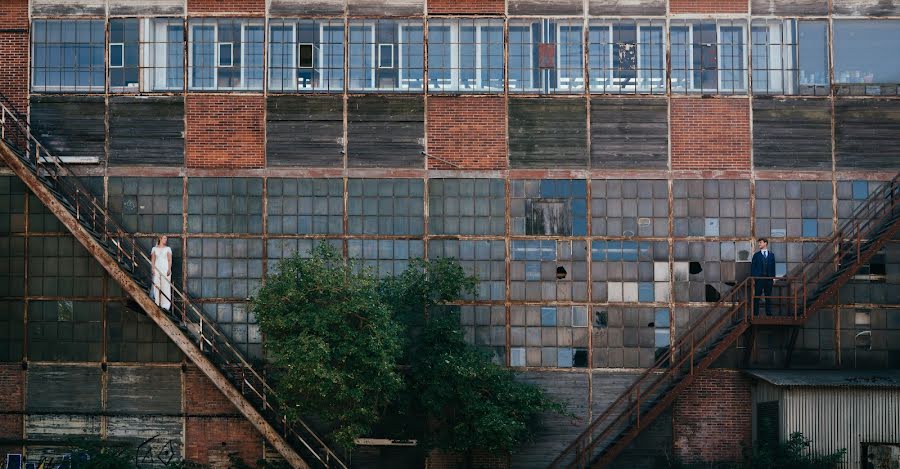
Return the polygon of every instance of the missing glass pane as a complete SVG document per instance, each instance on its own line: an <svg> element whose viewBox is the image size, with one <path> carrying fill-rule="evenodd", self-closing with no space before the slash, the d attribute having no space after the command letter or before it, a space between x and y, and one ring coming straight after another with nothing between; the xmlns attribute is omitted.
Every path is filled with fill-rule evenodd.
<svg viewBox="0 0 900 469"><path fill-rule="evenodd" d="M314 68L314 45L309 43L305 44L298 44L298 68Z"/></svg>

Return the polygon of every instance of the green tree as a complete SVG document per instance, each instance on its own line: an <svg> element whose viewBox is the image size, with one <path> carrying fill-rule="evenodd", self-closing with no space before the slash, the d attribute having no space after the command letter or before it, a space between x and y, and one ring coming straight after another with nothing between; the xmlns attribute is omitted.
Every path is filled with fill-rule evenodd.
<svg viewBox="0 0 900 469"><path fill-rule="evenodd" d="M402 330L390 307L380 300L377 279L373 273L351 261L346 263L333 248L323 243L313 249L310 260L294 256L279 263L277 273L268 277L265 285L253 300L252 308L266 337L266 349L270 360L277 372L278 390L288 405L288 415L292 417L312 413L338 425L333 437L341 444L349 447L355 438L369 433L388 405L395 399L404 383L396 366L403 349Z"/></svg>
<svg viewBox="0 0 900 469"><path fill-rule="evenodd" d="M405 272L381 280L352 261L343 262L338 252L322 243L311 251L307 259L297 256L284 260L253 301L252 308L267 339L266 348L276 368L281 370L277 385L288 404L299 413L311 412L337 424L336 439L347 445L353 438L369 434L377 426L387 436L419 439L423 447L468 453L473 450L508 451L531 438L544 411L564 411L537 387L517 381L514 372L492 363L486 354L464 341L457 310L447 305L474 291L477 283L454 259L413 260Z"/></svg>

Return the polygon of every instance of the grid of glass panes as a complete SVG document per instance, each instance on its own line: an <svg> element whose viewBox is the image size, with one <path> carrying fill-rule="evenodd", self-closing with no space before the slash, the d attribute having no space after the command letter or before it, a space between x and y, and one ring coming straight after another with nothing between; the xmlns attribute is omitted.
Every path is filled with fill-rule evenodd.
<svg viewBox="0 0 900 469"><path fill-rule="evenodd" d="M513 305L510 309L510 366L547 367L569 368L574 367L587 367L588 337L588 307L583 305L563 306Z"/></svg>
<svg viewBox="0 0 900 469"><path fill-rule="evenodd" d="M747 48L747 22L742 20L672 20L670 24L671 84L672 92L718 94L743 94L747 92L748 53Z"/></svg>
<svg viewBox="0 0 900 469"><path fill-rule="evenodd" d="M66 233L67 230L53 213L33 194L29 192L28 199L28 217L29 231L41 233Z"/></svg>
<svg viewBox="0 0 900 469"><path fill-rule="evenodd" d="M106 22L102 20L34 20L32 24L32 90L36 92L102 92L105 88L106 66L105 67Z"/></svg>
<svg viewBox="0 0 900 469"><path fill-rule="evenodd" d="M431 234L446 235L503 235L505 231L505 217L506 205L505 184L502 179L429 179L429 230Z"/></svg>
<svg viewBox="0 0 900 469"><path fill-rule="evenodd" d="M108 206L111 212L117 216L117 220L129 231L143 233L178 233L182 232L183 216L182 198L183 190L183 178L110 177L108 183Z"/></svg>
<svg viewBox="0 0 900 469"><path fill-rule="evenodd" d="M896 305L900 303L900 261L900 243L896 241L886 243L884 247L873 255L867 264L860 267L848 283L841 289L840 299L843 303L876 304Z"/></svg>
<svg viewBox="0 0 900 469"><path fill-rule="evenodd" d="M834 82L839 86L838 93L856 95L900 95L900 56L892 52L900 49L900 19L880 20L839 19L833 21L834 37L833 45L834 63Z"/></svg>
<svg viewBox="0 0 900 469"><path fill-rule="evenodd" d="M532 20L517 19L509 21L508 67L507 78L510 93L579 93L584 91L584 69L583 22L578 19L550 19Z"/></svg>
<svg viewBox="0 0 900 469"><path fill-rule="evenodd" d="M593 366L597 368L645 368L653 365L659 349L665 350L668 345L666 338L661 332L657 334L656 320L668 315L668 310L659 308L608 306L594 305L593 310Z"/></svg>
<svg viewBox="0 0 900 469"><path fill-rule="evenodd" d="M756 234L760 237L783 238L795 238L799 237L814 238L831 236L833 222L832 181L756 181L755 197Z"/></svg>
<svg viewBox="0 0 900 469"><path fill-rule="evenodd" d="M11 362L20 361L23 355L24 335L24 321L25 303L21 301L4 301L0 301L0 361L7 362Z"/></svg>
<svg viewBox="0 0 900 469"><path fill-rule="evenodd" d="M171 281L173 285L180 289L183 284L182 265L183 254L182 241L180 237L167 236L167 246L172 250L172 266ZM159 240L159 236L144 236L135 238L138 248L142 252L150 259L153 247L157 245ZM107 277L107 297L128 297L128 294L124 292L118 282L111 277Z"/></svg>
<svg viewBox="0 0 900 469"><path fill-rule="evenodd" d="M591 247L592 301L618 303L644 303L665 302L669 301L670 280L668 260L668 243L664 241L594 240Z"/></svg>
<svg viewBox="0 0 900 469"><path fill-rule="evenodd" d="M418 257L424 257L424 243L420 240L364 239L351 239L347 241L349 258L361 260L361 265L372 269L379 276L399 275L407 269L410 259Z"/></svg>
<svg viewBox="0 0 900 469"><path fill-rule="evenodd" d="M223 298L246 299L254 294L260 285L263 274L262 264L263 254L263 241L259 239L248 239L196 238L187 240L187 286L189 295L196 298Z"/></svg>
<svg viewBox="0 0 900 469"><path fill-rule="evenodd" d="M587 184L585 180L553 179L541 180L510 180L510 234L519 235L583 236L587 234Z"/></svg>
<svg viewBox="0 0 900 469"><path fill-rule="evenodd" d="M110 19L109 24L109 37L108 50L109 82L110 92L140 92L140 25L138 19Z"/></svg>
<svg viewBox="0 0 900 469"><path fill-rule="evenodd" d="M272 234L340 234L343 230L343 181L339 179L292 179L270 178L267 182L267 192L268 232Z"/></svg>
<svg viewBox="0 0 900 469"><path fill-rule="evenodd" d="M668 183L664 180L592 180L591 185L591 204L592 234L596 236L623 237L668 237Z"/></svg>
<svg viewBox="0 0 900 469"><path fill-rule="evenodd" d="M836 186L837 192L838 227L852 216L856 209L865 203L871 193L878 189L884 183L875 181L854 180L856 181L838 181Z"/></svg>
<svg viewBox="0 0 900 469"><path fill-rule="evenodd" d="M666 88L665 77L665 22L660 20L604 21L594 20L590 23L588 36L590 89L591 93L643 93L658 94L665 93Z"/></svg>
<svg viewBox="0 0 900 469"><path fill-rule="evenodd" d="M421 235L424 231L424 181L415 179L350 179L348 185L348 213L349 233L354 234L381 235Z"/></svg>
<svg viewBox="0 0 900 469"><path fill-rule="evenodd" d="M718 237L750 237L750 181L701 179L699 180L677 180L673 182L673 201L674 235L680 237L695 236Z"/></svg>
<svg viewBox="0 0 900 469"><path fill-rule="evenodd" d="M349 25L349 62L348 69L349 83L348 88L352 91L378 90L383 91L420 91L424 89L424 62L425 58L424 31L423 21L377 20L350 20Z"/></svg>
<svg viewBox="0 0 900 469"><path fill-rule="evenodd" d="M176 362L180 360L181 356L179 349L154 322L143 313L136 312L121 303L111 301L107 306L107 359L113 362Z"/></svg>
<svg viewBox="0 0 900 469"><path fill-rule="evenodd" d="M716 302L739 281L749 276L750 270L750 262L753 251L750 241L728 241L714 242L674 241L673 250L674 302Z"/></svg>
<svg viewBox="0 0 900 469"><path fill-rule="evenodd" d="M464 305L452 307L459 310L460 319L465 341L490 354L492 361L497 365L506 365L506 307L501 305Z"/></svg>
<svg viewBox="0 0 900 469"><path fill-rule="evenodd" d="M158 18L142 19L142 32L141 47L142 61L141 66L144 91L179 91L184 89L184 50L185 45L184 22L180 19Z"/></svg>
<svg viewBox="0 0 900 469"><path fill-rule="evenodd" d="M751 46L752 86L755 94L814 95L826 95L828 91L828 70L827 21L772 20L754 19L751 24Z"/></svg>
<svg viewBox="0 0 900 469"><path fill-rule="evenodd" d="M0 297L23 297L25 293L25 237L14 237L0 236Z"/></svg>
<svg viewBox="0 0 900 469"><path fill-rule="evenodd" d="M272 20L269 24L269 90L275 92L298 91L342 91L344 87L344 25L342 20Z"/></svg>
<svg viewBox="0 0 900 469"><path fill-rule="evenodd" d="M37 361L100 361L102 357L103 334L102 319L102 304L97 302L61 300L59 301L31 301L28 305L28 358Z"/></svg>
<svg viewBox="0 0 900 469"><path fill-rule="evenodd" d="M4 176L0 178L0 234L24 232L25 228L25 196L26 190L24 185L17 177L9 176Z"/></svg>
<svg viewBox="0 0 900 469"><path fill-rule="evenodd" d="M428 22L428 58L429 90L433 92L502 92L504 75L503 66L503 20L471 19L435 19Z"/></svg>
<svg viewBox="0 0 900 469"><path fill-rule="evenodd" d="M262 233L262 210L263 180L258 178L189 178L188 183L188 233Z"/></svg>
<svg viewBox="0 0 900 469"><path fill-rule="evenodd" d="M72 237L30 237L28 249L28 295L47 296L100 297L103 293L103 270L90 254Z"/></svg>
<svg viewBox="0 0 900 469"><path fill-rule="evenodd" d="M480 300L503 301L506 296L506 262L505 243L501 240L449 240L431 239L429 243L429 258L456 258L465 270L467 274L476 276L479 282L474 299ZM468 293L463 299L472 299Z"/></svg>
<svg viewBox="0 0 900 469"><path fill-rule="evenodd" d="M215 321L216 327L230 339L232 344L247 356L257 359L263 359L262 342L262 333L254 314L249 311L249 305L245 303L203 303L201 307L202 311L210 320Z"/></svg>
<svg viewBox="0 0 900 469"><path fill-rule="evenodd" d="M526 240L512 240L510 250L510 298L514 301L587 301L587 243L582 241Z"/></svg>
<svg viewBox="0 0 900 469"><path fill-rule="evenodd" d="M776 263L776 276L785 276L794 269L806 263L811 257L824 244L815 242L779 242L770 240L770 250L775 255Z"/></svg>
<svg viewBox="0 0 900 469"><path fill-rule="evenodd" d="M188 45L189 90L259 90L263 89L264 52L265 34L263 21L254 19L228 19L195 18L189 20Z"/></svg>
<svg viewBox="0 0 900 469"><path fill-rule="evenodd" d="M271 275L277 272L279 262L284 259L290 258L297 254L301 258L308 258L311 251L320 243L324 242L328 244L338 252L343 252L343 244L341 240L335 239L328 240L307 238L305 239L298 239L281 238L267 240L267 275Z"/></svg>

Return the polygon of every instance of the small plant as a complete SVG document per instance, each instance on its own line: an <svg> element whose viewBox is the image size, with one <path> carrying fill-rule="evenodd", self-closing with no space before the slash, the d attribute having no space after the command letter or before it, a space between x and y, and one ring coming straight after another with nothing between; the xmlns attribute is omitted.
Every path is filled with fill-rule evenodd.
<svg viewBox="0 0 900 469"><path fill-rule="evenodd" d="M761 445L749 451L742 469L828 469L837 467L845 458L847 450L842 449L833 453L824 455L816 454L810 451L811 441L800 432L793 432L787 441L782 443Z"/></svg>

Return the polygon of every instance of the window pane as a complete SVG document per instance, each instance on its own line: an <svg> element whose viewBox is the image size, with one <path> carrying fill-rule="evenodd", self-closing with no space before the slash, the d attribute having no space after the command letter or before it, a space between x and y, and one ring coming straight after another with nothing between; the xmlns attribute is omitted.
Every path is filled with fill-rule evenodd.
<svg viewBox="0 0 900 469"><path fill-rule="evenodd" d="M191 69L191 89L222 90L255 90L262 89L263 81L263 62L264 30L260 20L224 19L219 20L203 19L191 21L189 50L190 54L189 61Z"/></svg>
<svg viewBox="0 0 900 469"><path fill-rule="evenodd" d="M578 20L544 19L533 21L511 21L509 29L509 87L511 92L552 93L565 93L580 92L584 88L583 67L582 23Z"/></svg>
<svg viewBox="0 0 900 469"><path fill-rule="evenodd" d="M487 20L453 19L455 20L435 20L429 23L429 89L436 92L445 91L461 92L470 91L501 91L503 86L503 30L501 21Z"/></svg>
<svg viewBox="0 0 900 469"><path fill-rule="evenodd" d="M717 22L673 21L670 28L672 61L672 91L731 94L746 92L747 79L746 38L746 24L741 21L721 20Z"/></svg>
<svg viewBox="0 0 900 469"><path fill-rule="evenodd" d="M829 59L828 54L828 37L827 21L799 21L799 78L801 86L801 94L827 94L829 81L828 70ZM815 89L815 92L804 92L803 88Z"/></svg>
<svg viewBox="0 0 900 469"><path fill-rule="evenodd" d="M215 26L210 25L198 26L191 27L191 89L209 89L214 87L215 67Z"/></svg>
<svg viewBox="0 0 900 469"><path fill-rule="evenodd" d="M35 33L32 37L34 58L32 71L33 89L40 92L53 91L103 91L105 83L105 61L107 48L105 42L105 22L100 20L34 20ZM121 32L124 38L124 28Z"/></svg>
<svg viewBox="0 0 900 469"><path fill-rule="evenodd" d="M351 22L350 41L350 90L366 90L375 89L382 90L405 91L422 90L424 75L424 30L421 21L361 20Z"/></svg>
<svg viewBox="0 0 900 469"><path fill-rule="evenodd" d="M880 94L880 88L873 85L895 85L900 83L900 56L896 53L900 48L900 20L834 20L834 32L835 82L841 84L860 84L864 92L855 94Z"/></svg>
<svg viewBox="0 0 900 469"><path fill-rule="evenodd" d="M591 83L591 91L597 93L663 93L665 89L665 68L664 52L665 48L662 24L655 24L651 21L643 22L620 21L613 23L592 23L589 30L589 40Z"/></svg>
<svg viewBox="0 0 900 469"><path fill-rule="evenodd" d="M143 45L145 57L142 65L145 87L151 91L180 90L184 87L184 28L181 20L169 19L145 20L145 37Z"/></svg>

